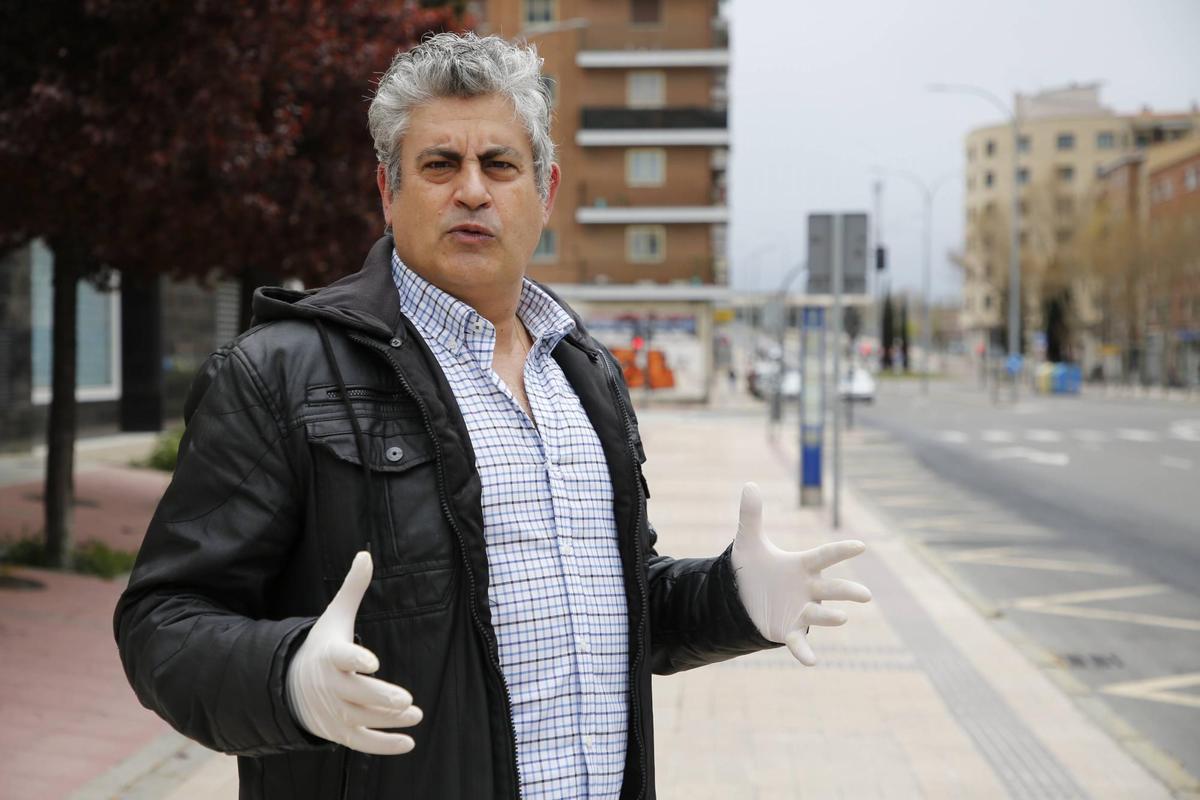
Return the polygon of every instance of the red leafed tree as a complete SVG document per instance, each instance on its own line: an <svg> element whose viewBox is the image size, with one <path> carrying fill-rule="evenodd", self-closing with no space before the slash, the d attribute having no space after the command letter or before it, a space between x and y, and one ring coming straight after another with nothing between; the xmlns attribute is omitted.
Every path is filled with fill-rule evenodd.
<svg viewBox="0 0 1200 800"><path fill-rule="evenodd" d="M359 267L366 247L382 227L373 186L374 157L364 121L372 83L397 50L410 48L427 32L465 27L460 8L401 0L263 0L181 3L165 0L20 0L0 6L0 176L0 252L40 237L54 253L52 382L45 492L46 550L51 563L65 566L70 559L75 425L76 285L117 268L127 283L148 275L287 275L320 283Z"/></svg>

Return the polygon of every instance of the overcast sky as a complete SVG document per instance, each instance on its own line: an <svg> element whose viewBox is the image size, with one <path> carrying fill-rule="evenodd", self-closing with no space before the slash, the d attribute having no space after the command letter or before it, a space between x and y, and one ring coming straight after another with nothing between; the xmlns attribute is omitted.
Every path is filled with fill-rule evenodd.
<svg viewBox="0 0 1200 800"><path fill-rule="evenodd" d="M733 285L743 288L776 288L789 266L805 259L806 214L815 211L872 210L872 165L908 169L931 182L948 173L957 173L936 194L933 229L933 284L935 296L958 297L961 280L945 253L962 248L963 142L968 129L1001 121L994 107L977 97L927 92L929 83L949 82L981 85L1010 102L1014 91L1029 93L1070 83L1101 82L1101 102L1119 112L1134 112L1147 104L1155 110L1181 110L1200 100L1200 0L861 0L854 2L795 0L731 0L726 13L731 21L730 121L732 138L730 259ZM885 178L881 237L890 249L892 286L920 287L922 215L918 190L900 178Z"/></svg>

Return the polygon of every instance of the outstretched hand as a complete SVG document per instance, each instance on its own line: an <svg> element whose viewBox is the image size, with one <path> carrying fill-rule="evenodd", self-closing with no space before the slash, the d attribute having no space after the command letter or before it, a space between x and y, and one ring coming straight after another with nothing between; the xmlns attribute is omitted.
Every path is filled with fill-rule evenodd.
<svg viewBox="0 0 1200 800"><path fill-rule="evenodd" d="M863 603L871 601L871 593L864 585L848 580L822 577L822 570L860 554L867 548L863 542L855 540L833 542L800 552L785 551L777 547L762 531L762 499L758 485L747 482L742 491L738 531L733 545L732 558L740 597L751 619L763 637L774 642L786 644L793 656L804 665L813 666L817 659L807 640L806 631L810 625L837 626L844 624L848 618L844 610L822 606L822 601L849 601Z"/></svg>
<svg viewBox="0 0 1200 800"><path fill-rule="evenodd" d="M368 676L379 669L379 659L369 650L353 642L355 616L371 580L373 569L370 553L363 551L357 554L339 591L311 629L289 664L286 679L288 698L293 714L302 727L317 736L361 752L378 755L405 754L414 748L411 736L375 730L416 725L423 718L409 692L399 686Z"/></svg>

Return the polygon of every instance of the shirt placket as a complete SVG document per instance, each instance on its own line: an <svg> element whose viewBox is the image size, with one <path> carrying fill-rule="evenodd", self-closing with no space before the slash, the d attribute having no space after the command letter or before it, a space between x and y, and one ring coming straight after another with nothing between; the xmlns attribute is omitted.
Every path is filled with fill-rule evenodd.
<svg viewBox="0 0 1200 800"><path fill-rule="evenodd" d="M555 434L562 426L554 405L547 400L550 394L541 361L546 355L535 345L533 358L527 368L525 377L527 394L538 418L547 422L539 427L539 431L551 497L556 542L566 590L577 675L580 685L578 716L585 767L588 772L593 771L593 751L595 740L595 711L596 675L593 649L594 637L589 624L588 594L583 583L581 559L584 555L578 548L572 520L571 490L562 461L562 447Z"/></svg>

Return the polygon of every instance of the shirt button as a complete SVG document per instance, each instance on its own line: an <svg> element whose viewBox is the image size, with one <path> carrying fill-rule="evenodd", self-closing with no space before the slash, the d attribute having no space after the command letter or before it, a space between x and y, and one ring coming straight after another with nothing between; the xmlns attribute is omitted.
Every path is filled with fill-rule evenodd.
<svg viewBox="0 0 1200 800"><path fill-rule="evenodd" d="M403 342L398 338L392 338L388 344L393 348L399 348Z"/></svg>
<svg viewBox="0 0 1200 800"><path fill-rule="evenodd" d="M589 640L585 637L577 637L577 644L580 651L586 653L590 652L590 644Z"/></svg>
<svg viewBox="0 0 1200 800"><path fill-rule="evenodd" d="M563 544L561 548L562 554L569 556L573 554L574 550L573 546L570 544Z"/></svg>
<svg viewBox="0 0 1200 800"><path fill-rule="evenodd" d="M385 455L388 461L393 462L399 462L403 457L403 450L399 447L392 447L387 449Z"/></svg>
<svg viewBox="0 0 1200 800"><path fill-rule="evenodd" d="M592 735L587 734L583 736L583 745L585 749L590 750L593 746L594 740Z"/></svg>

